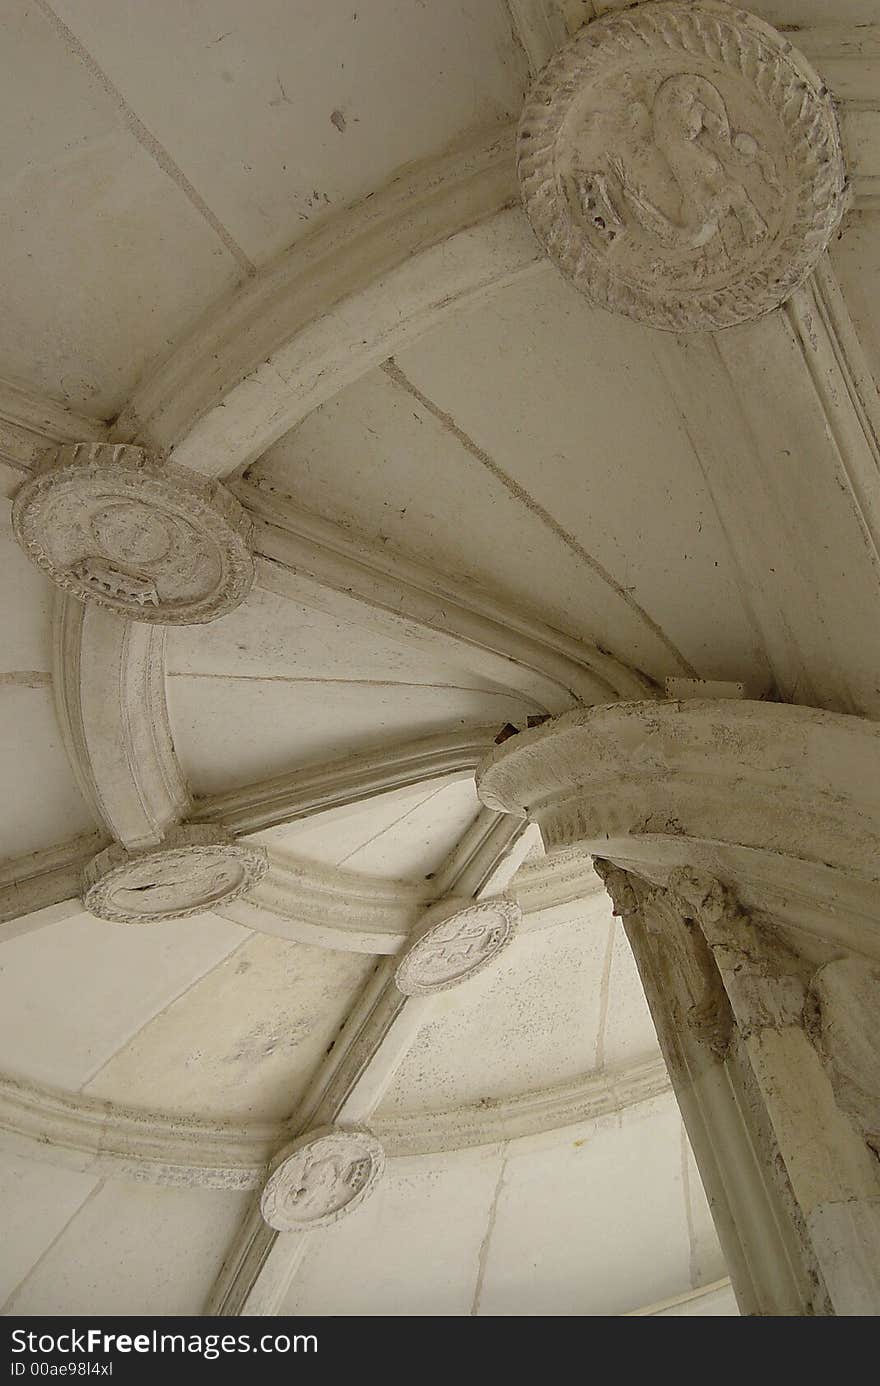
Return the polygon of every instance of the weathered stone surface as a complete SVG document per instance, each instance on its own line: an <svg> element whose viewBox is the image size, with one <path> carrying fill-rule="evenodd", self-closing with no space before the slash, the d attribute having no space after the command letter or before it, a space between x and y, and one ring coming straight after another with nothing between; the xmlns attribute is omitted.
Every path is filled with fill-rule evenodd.
<svg viewBox="0 0 880 1386"><path fill-rule="evenodd" d="M235 842L228 834L209 825L192 825L170 830L160 848L130 852L117 844L98 854L85 869L83 879L83 903L90 912L109 921L123 923L152 923L199 914L247 893L265 874L269 865L265 849Z"/></svg>
<svg viewBox="0 0 880 1386"><path fill-rule="evenodd" d="M132 620L187 625L209 621L237 606L249 592L255 574L249 546L252 525L239 504L221 484L165 463L162 458L133 445L83 444L62 445L48 452L31 478L18 490L13 510L13 526L24 551L58 586L84 602L94 602Z"/></svg>
<svg viewBox="0 0 880 1386"><path fill-rule="evenodd" d="M589 24L549 62L529 95L519 130L518 162L526 209L540 242L566 275L595 303L657 327L679 332L724 327L754 318L777 307L812 270L838 224L844 207L845 172L835 112L821 79L788 40L757 18L714 0L665 0L635 6Z"/></svg>
<svg viewBox="0 0 880 1386"><path fill-rule="evenodd" d="M407 949L396 971L396 984L407 995L427 994L451 988L488 966L512 940L523 911L516 901L504 896L472 903L462 900L449 900L429 911L416 939Z"/></svg>
<svg viewBox="0 0 880 1386"><path fill-rule="evenodd" d="M274 1161L261 1197L261 1210L266 1223L278 1232L299 1231L328 1225L353 1212L372 1193L384 1170L385 1156L379 1141L366 1131L325 1128L311 1133L282 1150Z"/></svg>

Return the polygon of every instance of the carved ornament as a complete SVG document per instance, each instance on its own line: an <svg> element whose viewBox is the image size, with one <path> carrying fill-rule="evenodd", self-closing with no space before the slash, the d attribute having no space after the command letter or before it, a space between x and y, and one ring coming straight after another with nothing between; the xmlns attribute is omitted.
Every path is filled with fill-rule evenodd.
<svg viewBox="0 0 880 1386"><path fill-rule="evenodd" d="M83 443L52 448L16 495L12 516L15 533L26 554L60 587L82 602L94 602L131 620L169 624L205 623L233 609L247 596L255 575L250 549L251 523L239 502L219 483L165 462L137 446Z"/></svg>
<svg viewBox="0 0 880 1386"><path fill-rule="evenodd" d="M237 842L226 832L209 825L189 825L170 831L159 848L129 852L118 843L101 852L86 866L83 876L83 904L90 913L114 923L151 923L191 916L228 902L250 891L268 871L267 850Z"/></svg>
<svg viewBox="0 0 880 1386"><path fill-rule="evenodd" d="M304 1231L329 1225L354 1211L372 1193L384 1170L385 1156L381 1143L367 1131L328 1127L314 1131L284 1148L274 1160L260 1200L262 1216L269 1226L279 1232Z"/></svg>
<svg viewBox="0 0 880 1386"><path fill-rule="evenodd" d="M716 0L655 0L608 15L586 26L549 62L529 95L519 128L518 167L526 211L541 244L565 275L595 304L659 328L680 332L720 328L752 319L779 306L812 271L838 224L845 206L846 176L835 110L822 80L785 37L757 18Z"/></svg>
<svg viewBox="0 0 880 1386"><path fill-rule="evenodd" d="M398 989L407 995L428 994L448 989L474 975L493 962L512 939L522 916L520 905L511 898L499 896L474 903L448 902L428 912L427 919L414 942L410 944L396 970L395 978Z"/></svg>

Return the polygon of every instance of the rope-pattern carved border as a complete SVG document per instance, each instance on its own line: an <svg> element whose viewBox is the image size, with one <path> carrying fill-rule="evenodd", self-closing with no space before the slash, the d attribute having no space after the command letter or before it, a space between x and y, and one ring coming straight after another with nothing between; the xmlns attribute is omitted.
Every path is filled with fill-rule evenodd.
<svg viewBox="0 0 880 1386"><path fill-rule="evenodd" d="M705 330L724 327L755 318L779 306L811 272L839 222L846 203L846 175L836 115L830 95L808 63L780 34L758 19L713 0L692 4L679 0L656 0L587 24L574 41L554 56L531 90L519 127L518 168L525 208L539 240L564 273L593 303L670 331ZM788 142L788 180L796 196L793 207L761 264L744 267L742 276L724 286L705 289L641 288L628 283L611 269L572 220L556 178L555 153L557 140L574 96L623 57L634 60L657 53L659 46L719 65L747 80L782 126Z"/></svg>

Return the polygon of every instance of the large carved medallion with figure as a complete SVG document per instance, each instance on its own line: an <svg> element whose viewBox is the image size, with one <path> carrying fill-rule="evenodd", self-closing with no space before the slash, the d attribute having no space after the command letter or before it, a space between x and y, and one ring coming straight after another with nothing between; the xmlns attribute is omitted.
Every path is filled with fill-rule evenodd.
<svg viewBox="0 0 880 1386"><path fill-rule="evenodd" d="M490 964L511 941L521 918L520 905L511 898L500 896L473 903L465 899L444 901L428 911L414 941L410 943L397 968L395 978L398 989L406 995L428 994L447 989L458 984Z"/></svg>
<svg viewBox="0 0 880 1386"><path fill-rule="evenodd" d="M82 601L96 603L133 620L172 624L204 623L234 608L245 598L253 582L254 568L250 550L251 523L236 499L220 483L164 462L162 458L134 445L76 444L52 448L17 494L13 509L13 526L24 551L60 587Z"/></svg>
<svg viewBox="0 0 880 1386"><path fill-rule="evenodd" d="M279 1232L304 1231L331 1224L355 1210L373 1191L384 1170L385 1154L380 1142L365 1130L327 1127L317 1129L286 1147L273 1160L260 1200L261 1214L268 1225Z"/></svg>
<svg viewBox="0 0 880 1386"><path fill-rule="evenodd" d="M169 831L160 847L132 852L117 843L97 855L85 869L83 885L83 906L93 914L108 921L130 924L159 922L196 915L242 895L254 887L268 871L267 849L237 842L228 833L211 825L185 825Z"/></svg>
<svg viewBox="0 0 880 1386"><path fill-rule="evenodd" d="M838 127L832 101L820 78L786 39L761 20L717 0L654 0L591 22L550 61L529 95L519 129L518 166L526 210L539 240L567 277L594 303L659 328L676 331L715 329L749 320L778 307L810 273L839 222L845 203L846 180Z"/></svg>

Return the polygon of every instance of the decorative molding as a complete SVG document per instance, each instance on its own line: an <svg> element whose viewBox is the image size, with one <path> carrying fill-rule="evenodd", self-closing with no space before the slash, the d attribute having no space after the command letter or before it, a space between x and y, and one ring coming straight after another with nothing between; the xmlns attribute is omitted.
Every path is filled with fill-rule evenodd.
<svg viewBox="0 0 880 1386"><path fill-rule="evenodd" d="M771 917L744 909L733 890L713 876L681 866L669 874L666 890L686 922L697 923L715 962L715 974L723 983L729 1009L735 1018L740 1038L747 1039L765 1029L780 1029L791 1024L803 1028L806 1022L807 970L803 961L784 944Z"/></svg>
<svg viewBox="0 0 880 1386"><path fill-rule="evenodd" d="M688 1312L686 1306L697 1304L704 1300L713 1307L720 1301L724 1305L732 1288L729 1276L694 1288L677 1295L631 1311L619 1316L633 1317L638 1316L707 1316L705 1310L697 1309L693 1315ZM726 1309L722 1309L722 1315L728 1316Z"/></svg>
<svg viewBox="0 0 880 1386"><path fill-rule="evenodd" d="M695 463L700 469L731 548L742 599L779 695L790 701L880 719L880 695L873 652L880 634L880 509L876 496L879 421L876 391L827 256L809 283L797 291L784 310L745 328L734 328L713 337L652 335L656 360L693 443Z"/></svg>
<svg viewBox="0 0 880 1386"><path fill-rule="evenodd" d="M476 898L502 892L512 879L522 859L520 846L528 825L489 810L481 809L459 840L435 875L433 883L435 899L461 894L460 882L465 878L474 883L471 892Z"/></svg>
<svg viewBox="0 0 880 1386"><path fill-rule="evenodd" d="M652 887L629 872L602 858L595 858L595 866L613 903L615 917L622 918L626 931L633 929L633 920L642 921L650 911L650 927L656 936L652 941L654 969L662 981L658 983L663 992L663 1020L668 1032L664 1037L673 1052L688 1050L705 1055L711 1063L724 1062L730 1055L735 1028L731 1006L706 938L691 929L693 908L672 886ZM682 871L687 884L692 874L685 867ZM672 872L670 881L680 873Z"/></svg>
<svg viewBox="0 0 880 1386"><path fill-rule="evenodd" d="M853 1075L865 1091L876 1086L877 1052L873 1045L847 1046L849 1072L842 1104L833 1081L843 1075L828 1058L819 1007L807 992L813 966L781 937L772 918L746 909L734 889L703 872L679 867L662 890L655 890L623 912L631 918L647 910L656 948L665 955L671 931L686 939L681 951L714 976L729 1018L730 1042L716 1055L753 1095L750 1111L741 1111L736 1118L758 1153L763 1181L781 1197L780 1209L787 1209L788 1238L777 1243L775 1260L787 1256L792 1261L812 1312L847 1315L876 1313L879 1307L880 1187L876 1156L858 1120L852 1121ZM877 988L853 985L866 974L864 968L838 973L837 990L845 1013L864 1030L874 1023ZM726 1145L730 1136L729 1121L709 1134ZM683 1076L669 1060L674 1082ZM634 882L629 892L637 898L642 889ZM651 1007L669 1002L654 995ZM705 1070L695 1081L705 1085Z"/></svg>
<svg viewBox="0 0 880 1386"><path fill-rule="evenodd" d="M519 902L524 913L523 929L549 927L557 920L548 917L554 910L565 909L575 901L592 911L597 906L606 913L603 885L596 873L590 853L579 848L557 850L547 857L523 864L507 889Z"/></svg>
<svg viewBox="0 0 880 1386"><path fill-rule="evenodd" d="M845 206L846 177L835 110L821 79L789 42L761 20L717 0L653 0L592 22L550 60L528 97L519 130L518 167L526 211L539 240L564 274L595 304L675 333L725 327L761 316L779 306L810 273L838 225Z"/></svg>
<svg viewBox="0 0 880 1386"><path fill-rule="evenodd" d="M335 1124L342 1126L367 1124L383 1098L402 1059L438 1001L436 996L405 997L394 984L395 964L391 959L382 962L367 982L340 1033L299 1104L293 1119L294 1134L302 1135L317 1127ZM258 1201L254 1201L230 1248L211 1293L206 1312L227 1316L275 1312L303 1254L305 1237L276 1232L264 1222ZM456 876L460 894L471 897L485 883L484 863L479 855Z"/></svg>
<svg viewBox="0 0 880 1386"><path fill-rule="evenodd" d="M124 621L97 606L87 606L62 592L57 597L54 614L53 681L56 711L72 771L82 794L96 816L124 846L135 849L158 844L169 828L187 813L189 791L174 751L165 691L165 630L161 626Z"/></svg>
<svg viewBox="0 0 880 1386"><path fill-rule="evenodd" d="M247 896L214 906L215 913L254 930L318 946L377 955L398 953L426 908L442 894L465 890L457 882L475 882L474 895L504 889L516 899L523 912L523 931L550 927L570 916L570 907L576 902L588 911L603 908L604 894L587 851L558 852L546 859L520 866L516 858L526 825L507 815L483 812L464 836L461 844L432 882L416 883L389 881L315 863L268 850L269 871ZM0 865L0 942L82 912L81 881L89 861L109 844L106 834L97 832L22 857L10 859Z"/></svg>
<svg viewBox="0 0 880 1386"><path fill-rule="evenodd" d="M203 1312L207 1316L238 1317L262 1317L278 1314L286 1292L302 1260L308 1245L308 1234L279 1233L267 1226L263 1218L259 1198L254 1198L230 1247L211 1290Z"/></svg>
<svg viewBox="0 0 880 1386"><path fill-rule="evenodd" d="M82 906L79 897L82 871L89 860L109 843L106 833L95 831L30 854L8 859L0 863L0 946L5 941L60 921L81 912Z"/></svg>
<svg viewBox="0 0 880 1386"><path fill-rule="evenodd" d="M880 403L878 393L842 291L829 260L825 255L807 285L786 304L786 315L795 333L809 378L835 448L835 458L848 486L863 532L868 536L875 561L880 560L880 505L876 493L876 477L880 464Z"/></svg>
<svg viewBox="0 0 880 1386"><path fill-rule="evenodd" d="M268 870L266 849L235 842L231 835L210 825L186 825L169 830L160 847L130 852L118 843L102 851L89 863L83 874L83 908L106 921L127 924L146 924L185 918L218 908L255 889Z"/></svg>
<svg viewBox="0 0 880 1386"><path fill-rule="evenodd" d="M419 166L322 225L268 269L220 302L137 390L115 429L119 438L174 449L174 461L207 475L226 475L252 461L317 406L455 311L542 267L544 262L519 206L513 154L514 130L494 128L465 145ZM852 165L856 188L871 196L879 169L869 167L872 143L861 139ZM526 15L519 32L545 30L542 0L515 0L516 10ZM587 8L565 0L563 13L567 30L573 33ZM810 55L810 30L800 30L797 44ZM843 47L861 41L855 28ZM542 56L526 37L534 62ZM547 13L552 19L554 0L547 0Z"/></svg>
<svg viewBox="0 0 880 1386"><path fill-rule="evenodd" d="M224 300L137 391L119 421L119 436L174 448L173 461L206 474L223 476L257 457L312 409L448 315L542 263L518 208L511 131L495 127L468 144L420 165L327 222L237 292Z"/></svg>
<svg viewBox="0 0 880 1386"><path fill-rule="evenodd" d="M57 402L11 382L0 380L0 459L16 470L25 473L29 472L50 443L105 442L108 431L108 425L78 413ZM21 483L19 478L13 490Z"/></svg>
<svg viewBox="0 0 880 1386"><path fill-rule="evenodd" d="M575 711L513 737L494 750L477 773L478 792L484 804L537 821L548 850L572 844L660 878L675 866L690 866L734 882L746 907L768 910L786 924L877 957L876 920L880 911L876 865L880 844L880 811L875 790L880 771L880 726L864 719L788 705L734 700L623 703ZM809 912L801 908L804 896L812 901Z"/></svg>
<svg viewBox="0 0 880 1386"><path fill-rule="evenodd" d="M303 1232L331 1225L354 1212L374 1191L385 1169L385 1152L381 1144L369 1131L329 1126L312 1131L283 1148L273 1159L259 1202L264 1222L277 1232Z"/></svg>
<svg viewBox="0 0 880 1386"><path fill-rule="evenodd" d="M192 820L218 822L237 835L251 834L432 780L471 778L477 764L492 746L498 726L451 730L357 753L319 765L306 767L222 793L195 799L191 815Z"/></svg>
<svg viewBox="0 0 880 1386"><path fill-rule="evenodd" d="M569 37L569 30L566 24L562 6L557 0L507 0L507 6L515 35L527 58L530 72L533 76L541 70L552 55Z"/></svg>
<svg viewBox="0 0 880 1386"><path fill-rule="evenodd" d="M857 206L876 209L880 204L880 143L878 139L877 117L880 112L880 83L877 78L880 61L880 23L831 23L789 30L798 47L818 69L838 105L854 198Z"/></svg>
<svg viewBox="0 0 880 1386"><path fill-rule="evenodd" d="M162 457L131 445L80 443L50 449L17 493L12 512L13 531L26 554L56 585L85 603L95 603L131 620L169 624L205 623L229 611L243 602L253 582L254 570L250 550L250 525L236 499L220 484L166 463Z"/></svg>
<svg viewBox="0 0 880 1386"><path fill-rule="evenodd" d="M435 998L405 998L394 984L395 963L393 959L383 959L365 984L336 1039L294 1111L288 1136L329 1124L358 1124L370 1121L418 1030L434 1011Z"/></svg>
<svg viewBox="0 0 880 1386"><path fill-rule="evenodd" d="M522 912L517 902L508 897L495 896L478 902L450 897L430 908L399 961L395 973L395 984L405 996L428 995L455 987L493 963L498 956L513 940Z"/></svg>
<svg viewBox="0 0 880 1386"><path fill-rule="evenodd" d="M435 894L430 882L411 883L386 880L295 858L269 849L270 871L245 898L217 905L214 912L248 928L316 946L372 954L396 953Z"/></svg>
<svg viewBox="0 0 880 1386"><path fill-rule="evenodd" d="M298 1121L239 1125L128 1107L79 1094L66 1093L0 1074L0 1148L56 1166L103 1177L168 1186L257 1190L262 1186L272 1153L288 1140ZM426 1156L529 1138L578 1125L661 1096L671 1088L663 1061L657 1054L621 1068L589 1074L577 1082L449 1109L370 1116L370 1127L390 1158Z"/></svg>
<svg viewBox="0 0 880 1386"><path fill-rule="evenodd" d="M405 999L394 985L392 965L386 962L373 973L293 1116L293 1134L303 1135L314 1129L332 1125L362 1125L375 1110L434 998ZM223 1316L246 1316L277 1312L286 1289L303 1255L307 1233L279 1233L264 1222L260 1200L255 1199L230 1247L208 1299L205 1313Z"/></svg>
<svg viewBox="0 0 880 1386"><path fill-rule="evenodd" d="M254 930L317 946L380 955L399 953L425 909L441 895L470 886L473 894L503 888L516 899L523 911L523 931L552 927L568 918L574 902L588 912L604 909L604 894L587 851L559 852L549 858L517 867L516 854L526 826L508 815L483 812L463 837L461 849L452 852L445 868L430 882L411 883L385 880L268 851L269 873L245 897L213 906L215 913ZM83 872L94 856L108 845L107 835L98 832L2 863L0 871L0 942L82 912L81 894Z"/></svg>
<svg viewBox="0 0 880 1386"><path fill-rule="evenodd" d="M698 923L723 981L740 1039L760 1053L788 1031L799 1047L808 1041L830 1081L837 1106L850 1117L875 1156L880 1138L880 1100L877 1095L878 1050L872 1024L880 997L880 972L870 960L857 956L833 956L816 970L814 961L797 952L781 934L771 916L745 910L732 888L704 873L681 867L670 874L664 891L688 923ZM756 1066L759 1083L764 1079Z"/></svg>
<svg viewBox="0 0 880 1386"><path fill-rule="evenodd" d="M217 906L215 912L245 927L317 946L376 955L398 954L427 908L452 889L461 894L469 893L460 882L478 881L477 894L495 862L521 835L524 825L497 815L491 834L482 839L484 851L454 853L455 869L429 882L410 883L383 880L338 868L327 867L269 850L270 872L246 898ZM505 887L524 913L523 930L551 927L559 921L559 910L577 901L602 904L603 893L587 852L570 857L563 854L522 868Z"/></svg>
<svg viewBox="0 0 880 1386"><path fill-rule="evenodd" d="M659 692L650 680L605 651L557 632L527 611L511 609L464 582L352 535L348 530L298 507L292 499L257 482L240 481L233 489L254 519L254 550L264 561L258 564L258 585L295 600L364 624L365 618L386 637L411 647L419 640L434 652L448 650L458 660L462 642L479 654L481 670L500 686L522 691L541 709L560 710L575 701L589 703L632 696L645 697Z"/></svg>
<svg viewBox="0 0 880 1386"><path fill-rule="evenodd" d="M853 1118L874 1154L880 1156L880 1085L877 1080L878 1054L875 1019L880 1011L880 970L865 958L849 956L835 958L821 966L810 980L810 1001L815 1008L815 1027L813 1037L833 1084L838 1104Z"/></svg>
<svg viewBox="0 0 880 1386"><path fill-rule="evenodd" d="M231 1189L255 1189L261 1185L272 1152L284 1135L278 1123L237 1126L122 1106L79 1094L67 1094L5 1075L0 1076L0 1141L5 1149L67 1168L104 1177L175 1186L196 1186Z"/></svg>
<svg viewBox="0 0 880 1386"><path fill-rule="evenodd" d="M621 1068L594 1072L573 1083L451 1109L374 1116L370 1126L391 1157L427 1155L520 1140L576 1126L621 1111L670 1092L671 1084L663 1059L657 1054Z"/></svg>
<svg viewBox="0 0 880 1386"><path fill-rule="evenodd" d="M737 1038L736 1023L719 969L690 905L672 890L656 886L606 860L596 860L635 958L661 1047L713 1215L742 1314L797 1315L827 1312L827 1298L819 1271L805 1238L772 1124L768 1125L747 1056Z"/></svg>

